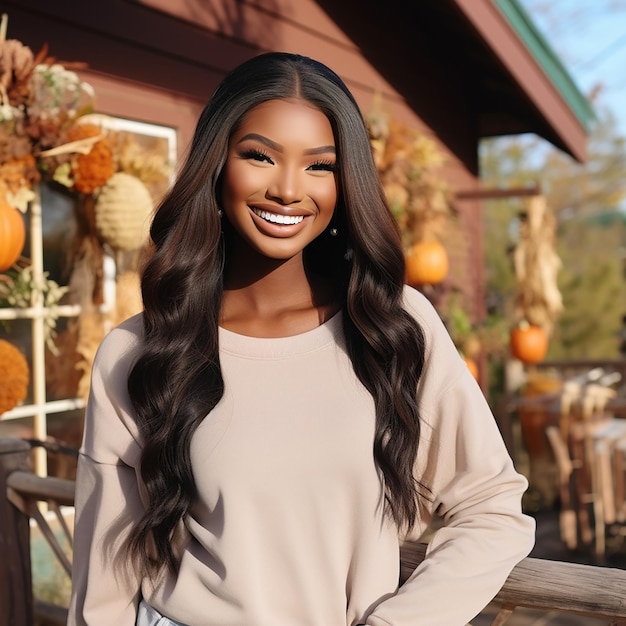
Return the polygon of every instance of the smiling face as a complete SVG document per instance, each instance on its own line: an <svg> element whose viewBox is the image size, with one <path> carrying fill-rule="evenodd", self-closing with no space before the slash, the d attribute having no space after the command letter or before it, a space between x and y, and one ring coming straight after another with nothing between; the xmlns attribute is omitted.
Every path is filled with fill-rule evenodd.
<svg viewBox="0 0 626 626"><path fill-rule="evenodd" d="M303 100L272 100L259 105L249 111L230 139L222 182L222 208L239 239L261 255L274 259L288 259L301 254L305 247L327 228L331 220L337 200L336 159L335 143L332 128L328 119L322 112Z"/></svg>

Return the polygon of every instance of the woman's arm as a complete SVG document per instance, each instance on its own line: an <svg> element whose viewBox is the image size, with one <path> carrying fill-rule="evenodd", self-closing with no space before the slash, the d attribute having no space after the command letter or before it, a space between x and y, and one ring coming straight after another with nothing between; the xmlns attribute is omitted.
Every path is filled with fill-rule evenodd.
<svg viewBox="0 0 626 626"><path fill-rule="evenodd" d="M138 576L128 565L121 548L130 528L141 517L143 510L135 467L140 452L127 391L127 378L136 342L136 318L109 333L102 343L94 361L90 394L87 406L82 446L78 463L76 483L72 587L68 626L134 626L141 582Z"/></svg>
<svg viewBox="0 0 626 626"><path fill-rule="evenodd" d="M69 613L68 626L134 626L139 595L140 582L134 572L126 567L119 551L122 542L134 520L140 515L141 509L133 470L127 467L101 464L81 453L77 473L72 578L72 593Z"/></svg>
<svg viewBox="0 0 626 626"><path fill-rule="evenodd" d="M367 626L463 626L479 613L498 592L513 567L530 552L534 543L535 522L521 512L521 497L527 486L527 480L515 470L490 409L480 389L464 364L434 309L418 293L409 294L409 306L424 327L427 340L426 364L418 395L422 423L422 437L416 465L416 479L433 491L427 508L442 519L443 525L434 535L428 546L426 558L393 597L381 603L367 619Z"/></svg>

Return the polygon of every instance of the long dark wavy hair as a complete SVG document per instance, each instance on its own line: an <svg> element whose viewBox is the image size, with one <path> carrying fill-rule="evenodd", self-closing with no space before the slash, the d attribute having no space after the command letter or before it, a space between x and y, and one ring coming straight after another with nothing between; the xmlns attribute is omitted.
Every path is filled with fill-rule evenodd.
<svg viewBox="0 0 626 626"><path fill-rule="evenodd" d="M388 209L373 159L367 129L357 103L341 79L323 64L304 56L285 53L266 53L250 59L226 76L202 112L185 162L173 186L156 211L150 231L154 250L142 273L144 337L137 360L129 376L128 387L144 444L139 469L148 496L145 514L132 531L127 544L130 557L148 574L155 574L165 565L176 572L177 558L172 542L177 527L196 495L189 450L194 432L223 396L224 385L219 362L218 328L223 289L224 264L228 262L228 237L223 236L219 213L220 183L230 136L251 108L273 99L301 98L323 111L331 123L336 143L339 195L333 223L340 236L321 235L305 249L306 268L332 279L342 300L345 339L354 370L375 401L376 431L372 454L384 481L386 509L398 525L412 526L418 517L418 488L413 471L421 431L416 405L417 385L424 363L424 338L420 326L403 308L404 260L397 224Z"/></svg>

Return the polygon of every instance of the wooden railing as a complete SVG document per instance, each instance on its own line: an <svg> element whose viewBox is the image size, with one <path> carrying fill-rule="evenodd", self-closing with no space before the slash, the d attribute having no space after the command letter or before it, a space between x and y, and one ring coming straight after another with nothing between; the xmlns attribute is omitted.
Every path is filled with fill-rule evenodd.
<svg viewBox="0 0 626 626"><path fill-rule="evenodd" d="M72 536L61 511L61 506L73 506L75 486L73 481L50 477L42 478L32 473L32 442L16 439L0 439L0 626L32 626L36 624L65 624L67 619L67 608L42 601L33 597L30 545L30 519L34 520L67 575L71 576L71 559L60 544L40 506L44 502L47 509L55 514L60 528L71 547Z"/></svg>
<svg viewBox="0 0 626 626"><path fill-rule="evenodd" d="M609 620L610 626L626 626L626 570L539 559L528 557L515 567L493 602L501 607L491 626L501 626L517 607L550 612L556 612ZM401 551L401 580L405 580L419 563L423 560L426 548L425 544L403 544Z"/></svg>
<svg viewBox="0 0 626 626"><path fill-rule="evenodd" d="M0 626L32 626L45 618L45 624L65 624L67 608L33 601L29 541L29 520L34 518L69 576L69 561L37 505L43 501L58 515L62 527L71 541L69 530L64 525L59 507L74 504L74 481L35 476L30 469L31 446L27 441L12 439L0 439L0 546L4 547L0 561ZM491 626L502 626L517 607L589 617L598 620L606 620L610 626L626 626L626 571L617 569L532 558L526 558L516 566L494 600L500 608ZM408 543L401 547L401 580L405 580L424 557L426 545L418 543Z"/></svg>

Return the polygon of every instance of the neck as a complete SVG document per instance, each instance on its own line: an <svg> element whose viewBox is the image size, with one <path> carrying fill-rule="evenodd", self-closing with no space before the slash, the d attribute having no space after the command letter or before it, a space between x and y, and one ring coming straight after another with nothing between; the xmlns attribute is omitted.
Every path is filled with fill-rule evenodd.
<svg viewBox="0 0 626 626"><path fill-rule="evenodd" d="M227 329L251 336L272 337L288 336L309 330L324 322L337 311L337 299L326 281L314 276L308 276L304 267L302 255L284 261L262 258L251 259L241 255L234 255L226 276L220 324Z"/></svg>

